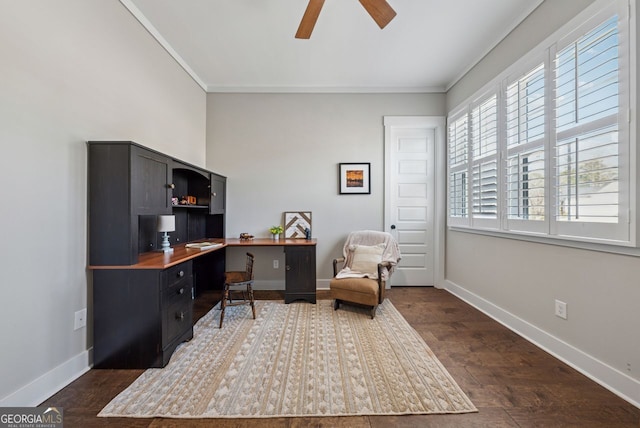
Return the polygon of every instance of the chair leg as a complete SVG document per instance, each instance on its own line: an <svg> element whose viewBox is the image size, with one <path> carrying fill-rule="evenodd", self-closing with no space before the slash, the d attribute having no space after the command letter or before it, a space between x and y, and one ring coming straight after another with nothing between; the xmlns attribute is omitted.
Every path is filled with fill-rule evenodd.
<svg viewBox="0 0 640 428"><path fill-rule="evenodd" d="M337 299L335 299L334 302L334 310L337 310L338 309L340 305L340 301Z"/></svg>
<svg viewBox="0 0 640 428"><path fill-rule="evenodd" d="M225 284L225 287L221 302L221 311L219 328L222 328L225 311L227 300L229 297L229 290L227 286Z"/></svg>
<svg viewBox="0 0 640 428"><path fill-rule="evenodd" d="M374 319L377 307L377 305L373 306L370 313L371 315L371 319Z"/></svg>
<svg viewBox="0 0 640 428"><path fill-rule="evenodd" d="M247 284L247 289L249 297L250 304L252 309L253 319L256 319L255 303L254 298L253 290L251 284Z"/></svg>

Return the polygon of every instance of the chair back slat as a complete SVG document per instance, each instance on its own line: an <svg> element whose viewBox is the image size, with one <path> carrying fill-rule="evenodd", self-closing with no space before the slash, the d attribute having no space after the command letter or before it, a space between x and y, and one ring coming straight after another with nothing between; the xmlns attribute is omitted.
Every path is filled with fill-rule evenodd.
<svg viewBox="0 0 640 428"><path fill-rule="evenodd" d="M251 280L255 279L254 278L253 273L254 260L255 258L252 253L247 252L246 268L247 278Z"/></svg>

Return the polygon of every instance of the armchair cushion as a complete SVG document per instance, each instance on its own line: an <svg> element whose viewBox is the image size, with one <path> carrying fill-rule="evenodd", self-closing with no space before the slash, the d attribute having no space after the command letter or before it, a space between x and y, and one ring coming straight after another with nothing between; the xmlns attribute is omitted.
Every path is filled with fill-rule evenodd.
<svg viewBox="0 0 640 428"><path fill-rule="evenodd" d="M335 279L331 280L330 286L332 298L344 301L357 302L366 305L376 306L379 302L380 286L376 280L365 278L345 278L343 279Z"/></svg>
<svg viewBox="0 0 640 428"><path fill-rule="evenodd" d="M350 270L354 273L359 273L365 275L370 278L375 279L377 278L377 266L382 260L382 255L385 248L385 244L381 244L372 246L362 245L353 245L348 249L353 252L351 259L351 263Z"/></svg>

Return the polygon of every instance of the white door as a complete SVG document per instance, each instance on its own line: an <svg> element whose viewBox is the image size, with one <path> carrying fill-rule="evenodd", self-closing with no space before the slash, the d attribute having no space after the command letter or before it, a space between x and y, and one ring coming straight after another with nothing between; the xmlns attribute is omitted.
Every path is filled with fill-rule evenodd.
<svg viewBox="0 0 640 428"><path fill-rule="evenodd" d="M385 229L394 235L399 244L401 253L401 261L391 279L391 285L402 286L417 286L434 285L436 281L436 252L439 248L436 244L436 136L436 126L423 118L411 118L385 117Z"/></svg>

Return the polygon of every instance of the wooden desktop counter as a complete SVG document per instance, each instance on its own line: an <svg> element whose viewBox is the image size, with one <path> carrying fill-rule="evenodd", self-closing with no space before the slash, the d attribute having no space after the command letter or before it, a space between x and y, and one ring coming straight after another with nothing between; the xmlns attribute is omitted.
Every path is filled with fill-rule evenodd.
<svg viewBox="0 0 640 428"><path fill-rule="evenodd" d="M210 242L219 246L204 250L196 248L188 248L186 244L180 244L173 247L173 252L165 253L157 251L140 254L138 264L123 266L89 266L93 270L118 269L167 269L226 247L235 247L276 246L284 248L285 256L285 304L297 300L306 300L312 303L316 303L316 257L315 248L317 243L316 239L280 239L256 238L248 240L217 238L216 239L200 240L194 242Z"/></svg>
<svg viewBox="0 0 640 428"><path fill-rule="evenodd" d="M250 240L230 239L206 239L193 242L211 242L219 245L209 249L189 248L184 244L174 245L171 253L155 252L140 253L137 264L88 266L93 275L94 355L94 368L132 368L165 367L178 344L193 337L192 321L194 288L196 284L210 282L217 272L224 271L224 252L218 256L219 250L229 247L253 247L276 246L283 247L285 254L285 304L301 299L316 304L316 239L278 239L255 238Z"/></svg>
<svg viewBox="0 0 640 428"><path fill-rule="evenodd" d="M237 238L215 238L195 241L193 242L208 242L219 245L216 247L204 250L196 248L189 248L184 244L179 244L172 247L173 251L168 253L157 251L141 253L138 258L138 263L131 265L109 265L89 266L90 270L113 269L165 269L214 251L217 251L229 246L234 247L272 246L289 247L314 247L318 244L316 239L282 239L256 238L248 240L241 240Z"/></svg>

